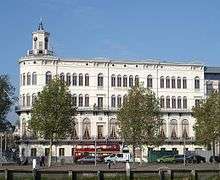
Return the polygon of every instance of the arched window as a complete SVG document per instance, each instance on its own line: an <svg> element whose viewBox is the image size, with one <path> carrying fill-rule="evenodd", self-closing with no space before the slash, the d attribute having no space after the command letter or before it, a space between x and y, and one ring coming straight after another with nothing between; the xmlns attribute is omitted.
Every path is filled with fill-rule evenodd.
<svg viewBox="0 0 220 180"><path fill-rule="evenodd" d="M26 96L26 102L27 100L26 106L28 106L29 108L30 104L30 95L28 93Z"/></svg>
<svg viewBox="0 0 220 180"><path fill-rule="evenodd" d="M121 96L119 94L117 97L117 107L120 108L122 103L121 102Z"/></svg>
<svg viewBox="0 0 220 180"><path fill-rule="evenodd" d="M166 108L170 108L170 97L168 95L166 98Z"/></svg>
<svg viewBox="0 0 220 180"><path fill-rule="evenodd" d="M133 76L131 74L129 77L129 87L133 87Z"/></svg>
<svg viewBox="0 0 220 180"><path fill-rule="evenodd" d="M52 75L50 71L46 72L46 84L50 84L49 83L52 79Z"/></svg>
<svg viewBox="0 0 220 180"><path fill-rule="evenodd" d="M111 119L110 122L110 131L109 135L110 139L116 139L117 137L116 130L117 126L117 122L116 119Z"/></svg>
<svg viewBox="0 0 220 180"><path fill-rule="evenodd" d="M189 138L189 123L187 119L184 119L182 122L182 137L186 139Z"/></svg>
<svg viewBox="0 0 220 180"><path fill-rule="evenodd" d="M26 101L25 94L23 94L22 99L23 100L22 104L25 108L26 103L25 99Z"/></svg>
<svg viewBox="0 0 220 180"><path fill-rule="evenodd" d="M23 80L23 84L22 82L23 86L24 86L26 82L26 78L25 73L23 73L23 79L22 77Z"/></svg>
<svg viewBox="0 0 220 180"><path fill-rule="evenodd" d="M90 120L86 118L86 119L83 120L83 129L82 127L83 133L83 139L90 139L91 125Z"/></svg>
<svg viewBox="0 0 220 180"><path fill-rule="evenodd" d="M31 75L28 71L27 76L27 85L31 85Z"/></svg>
<svg viewBox="0 0 220 180"><path fill-rule="evenodd" d="M37 85L37 76L36 72L33 72L32 75L32 85Z"/></svg>
<svg viewBox="0 0 220 180"><path fill-rule="evenodd" d="M176 88L176 82L175 77L172 77L171 84L172 84L172 88Z"/></svg>
<svg viewBox="0 0 220 180"><path fill-rule="evenodd" d="M36 101L37 97L36 94L32 94L32 107Z"/></svg>
<svg viewBox="0 0 220 180"><path fill-rule="evenodd" d="M124 105L127 101L127 95L126 93L123 97L123 103Z"/></svg>
<svg viewBox="0 0 220 180"><path fill-rule="evenodd" d="M200 89L200 80L198 76L196 77L195 77L194 81L195 81L194 85L195 83L195 89Z"/></svg>
<svg viewBox="0 0 220 180"><path fill-rule="evenodd" d="M164 88L164 77L162 77L164 76L160 77L160 88Z"/></svg>
<svg viewBox="0 0 220 180"><path fill-rule="evenodd" d="M61 73L60 76L60 80L64 83L65 82L65 78L64 73Z"/></svg>
<svg viewBox="0 0 220 180"><path fill-rule="evenodd" d="M152 88L153 86L152 75L148 75L147 80L147 88Z"/></svg>
<svg viewBox="0 0 220 180"><path fill-rule="evenodd" d="M71 85L71 77L70 73L67 73L66 76L66 85L69 86Z"/></svg>
<svg viewBox="0 0 220 180"><path fill-rule="evenodd" d="M45 37L45 49L48 49L48 37Z"/></svg>
<svg viewBox="0 0 220 180"><path fill-rule="evenodd" d="M77 86L77 74L75 72L72 76L72 84L73 86Z"/></svg>
<svg viewBox="0 0 220 180"><path fill-rule="evenodd" d="M83 86L83 74L81 72L79 75L79 86Z"/></svg>
<svg viewBox="0 0 220 180"><path fill-rule="evenodd" d="M72 131L71 134L71 139L78 139L78 122L79 121L75 120L75 126L74 126Z"/></svg>
<svg viewBox="0 0 220 180"><path fill-rule="evenodd" d="M186 77L183 77L183 89L187 89L187 81Z"/></svg>
<svg viewBox="0 0 220 180"><path fill-rule="evenodd" d="M179 76L177 79L177 88L179 88L180 90L181 86L181 78Z"/></svg>
<svg viewBox="0 0 220 180"><path fill-rule="evenodd" d="M103 81L103 75L104 74L100 73L98 75L98 85L99 87L103 87L104 82Z"/></svg>
<svg viewBox="0 0 220 180"><path fill-rule="evenodd" d="M162 124L160 128L160 133L161 137L165 138L166 136L166 128L167 130L166 125L166 121L164 120L162 120Z"/></svg>
<svg viewBox="0 0 220 180"><path fill-rule="evenodd" d="M117 78L117 87L121 87L121 75L118 75Z"/></svg>
<svg viewBox="0 0 220 180"><path fill-rule="evenodd" d="M187 97L185 95L183 98L183 109L187 109Z"/></svg>
<svg viewBox="0 0 220 180"><path fill-rule="evenodd" d="M160 99L160 108L164 108L165 107L165 103L164 96L161 96Z"/></svg>
<svg viewBox="0 0 220 180"><path fill-rule="evenodd" d="M174 119L170 121L170 129L171 135L170 135L172 139L176 139L178 136L177 131L178 133L177 128L177 120Z"/></svg>
<svg viewBox="0 0 220 180"><path fill-rule="evenodd" d="M127 87L127 76L125 74L123 77L123 87Z"/></svg>
<svg viewBox="0 0 220 180"><path fill-rule="evenodd" d="M176 108L176 97L174 96L172 96L172 108Z"/></svg>
<svg viewBox="0 0 220 180"><path fill-rule="evenodd" d="M168 75L166 78L166 88L170 88L170 77Z"/></svg>
<svg viewBox="0 0 220 180"><path fill-rule="evenodd" d="M85 74L85 86L89 86L89 74Z"/></svg>
<svg viewBox="0 0 220 180"><path fill-rule="evenodd" d="M111 98L111 107L116 107L116 99L115 95L112 95Z"/></svg>
<svg viewBox="0 0 220 180"><path fill-rule="evenodd" d="M139 76L137 74L135 77L135 86L139 86Z"/></svg>
<svg viewBox="0 0 220 180"><path fill-rule="evenodd" d="M85 107L89 107L89 95L87 93L85 96Z"/></svg>
<svg viewBox="0 0 220 180"><path fill-rule="evenodd" d="M73 106L75 106L76 108L77 104L77 95L75 93L72 97L72 102Z"/></svg>
<svg viewBox="0 0 220 180"><path fill-rule="evenodd" d="M178 96L177 101L177 108L180 109L182 108L182 105L181 98L182 97Z"/></svg>
<svg viewBox="0 0 220 180"><path fill-rule="evenodd" d="M116 79L114 73L111 77L111 86L114 87L115 87L115 86L116 82L115 84Z"/></svg>
<svg viewBox="0 0 220 180"><path fill-rule="evenodd" d="M81 107L83 106L83 95L81 94L80 93L79 98L78 106Z"/></svg>

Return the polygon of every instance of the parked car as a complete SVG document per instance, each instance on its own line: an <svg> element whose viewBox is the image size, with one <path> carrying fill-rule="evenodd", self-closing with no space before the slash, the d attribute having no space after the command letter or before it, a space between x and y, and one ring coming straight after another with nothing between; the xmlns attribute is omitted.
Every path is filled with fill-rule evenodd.
<svg viewBox="0 0 220 180"><path fill-rule="evenodd" d="M131 158L130 153L121 153L117 154L112 154L109 156L104 158L104 161L107 162L124 162L128 161L126 160L131 161Z"/></svg>
<svg viewBox="0 0 220 180"><path fill-rule="evenodd" d="M91 163L95 163L95 156L88 156L77 160L77 163L82 164ZM102 159L100 157L96 157L96 162L102 162Z"/></svg>
<svg viewBox="0 0 220 180"><path fill-rule="evenodd" d="M206 160L205 157L198 155L186 155L185 158L185 162L188 163L199 163L204 162L205 164ZM184 155L175 155L175 162L178 163L183 163L184 161Z"/></svg>
<svg viewBox="0 0 220 180"><path fill-rule="evenodd" d="M157 162L162 163L174 163L175 161L175 159L173 155L168 155L170 156L164 156L157 159Z"/></svg>
<svg viewBox="0 0 220 180"><path fill-rule="evenodd" d="M215 162L220 162L220 156L215 156L215 158L212 157L214 156L211 156L209 160L209 162L211 162L212 164L213 160L214 159L215 159Z"/></svg>
<svg viewBox="0 0 220 180"><path fill-rule="evenodd" d="M202 156L198 155L193 155L192 157L193 159L193 163L201 163L201 162L205 163L206 162L206 158Z"/></svg>

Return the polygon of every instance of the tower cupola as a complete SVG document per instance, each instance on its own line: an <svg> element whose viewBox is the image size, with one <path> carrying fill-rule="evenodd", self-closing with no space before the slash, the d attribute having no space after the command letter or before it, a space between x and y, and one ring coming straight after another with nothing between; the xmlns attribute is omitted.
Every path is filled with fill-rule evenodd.
<svg viewBox="0 0 220 180"><path fill-rule="evenodd" d="M53 55L53 52L49 50L49 39L50 33L45 30L43 25L42 21L41 21L38 26L37 31L33 32L32 35L32 50L30 50L28 51L28 55Z"/></svg>

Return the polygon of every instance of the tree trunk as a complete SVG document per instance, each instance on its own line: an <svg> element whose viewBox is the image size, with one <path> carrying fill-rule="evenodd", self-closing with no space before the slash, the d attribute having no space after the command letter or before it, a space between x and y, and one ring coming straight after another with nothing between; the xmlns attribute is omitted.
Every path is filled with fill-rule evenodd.
<svg viewBox="0 0 220 180"><path fill-rule="evenodd" d="M215 140L214 139L212 145L213 145L212 149L213 153L213 164L215 161Z"/></svg>
<svg viewBox="0 0 220 180"><path fill-rule="evenodd" d="M132 145L133 151L133 164L135 161L135 155L136 157L135 149L135 145Z"/></svg>
<svg viewBox="0 0 220 180"><path fill-rule="evenodd" d="M142 145L140 145L140 164L142 165L143 160L142 157Z"/></svg>
<svg viewBox="0 0 220 180"><path fill-rule="evenodd" d="M49 152L48 167L50 167L52 164L52 151L53 139L50 139L50 143Z"/></svg>

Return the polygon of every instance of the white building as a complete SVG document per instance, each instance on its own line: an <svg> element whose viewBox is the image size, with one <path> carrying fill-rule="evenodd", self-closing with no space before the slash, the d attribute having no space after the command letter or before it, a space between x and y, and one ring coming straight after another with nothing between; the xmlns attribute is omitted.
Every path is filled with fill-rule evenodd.
<svg viewBox="0 0 220 180"><path fill-rule="evenodd" d="M192 150L197 147L193 145L194 139L193 127L195 120L191 114L191 110L197 100L204 98L204 67L202 64L161 62L156 60L141 60L133 61L102 59L64 59L53 56L53 52L49 50L49 33L45 31L41 22L37 31L32 34L32 49L28 51L27 55L23 57L19 60L20 76L20 101L16 111L20 119L20 134L22 138L20 145L20 153L26 156L44 155L48 153L49 142L45 141L31 140L27 127L27 122L31 117L31 106L38 94L52 77L59 75L68 85L73 96L73 100L78 108L78 112L75 133L72 138L66 140L58 143L54 146L53 153L54 156L72 156L74 152L78 151L80 147L92 148L95 136L98 144L100 144L101 151L109 148L109 151L118 150L118 146L121 142L117 134L117 125L116 112L120 107L130 87L136 83L143 82L144 86L152 89L160 100L161 109L163 114L163 124L162 131L167 138L166 145L159 147L168 149L177 148L181 154L183 150L183 135L186 135L186 148Z"/></svg>

